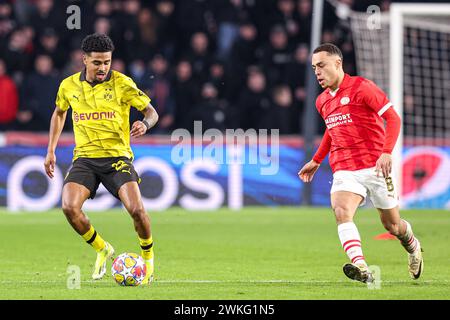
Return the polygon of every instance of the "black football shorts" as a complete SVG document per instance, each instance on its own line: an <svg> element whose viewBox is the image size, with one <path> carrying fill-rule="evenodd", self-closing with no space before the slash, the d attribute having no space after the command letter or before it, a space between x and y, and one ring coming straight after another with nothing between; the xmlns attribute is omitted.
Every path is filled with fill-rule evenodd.
<svg viewBox="0 0 450 320"><path fill-rule="evenodd" d="M94 199L95 195L100 183L102 183L108 191L118 199L120 200L118 193L120 187L127 182L133 181L140 182L140 178L134 168L130 159L125 157L109 157L107 158L78 158L74 161L65 178L63 183L74 182L82 185L90 190L90 198Z"/></svg>

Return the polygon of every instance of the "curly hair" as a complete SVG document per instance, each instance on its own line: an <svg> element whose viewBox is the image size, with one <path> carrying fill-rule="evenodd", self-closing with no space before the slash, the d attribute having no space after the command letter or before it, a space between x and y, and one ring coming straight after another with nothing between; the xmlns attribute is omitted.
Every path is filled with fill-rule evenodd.
<svg viewBox="0 0 450 320"><path fill-rule="evenodd" d="M81 48L84 53L99 52L110 52L114 51L114 45L111 39L107 35L103 34L94 33L87 36L83 39L81 44Z"/></svg>

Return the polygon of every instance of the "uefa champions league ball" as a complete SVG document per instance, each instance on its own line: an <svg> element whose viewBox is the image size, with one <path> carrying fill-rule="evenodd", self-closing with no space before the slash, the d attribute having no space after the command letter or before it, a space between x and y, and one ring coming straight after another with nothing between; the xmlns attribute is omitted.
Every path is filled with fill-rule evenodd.
<svg viewBox="0 0 450 320"><path fill-rule="evenodd" d="M141 284L146 274L146 266L144 261L142 257L134 253L123 253L117 256L112 265L111 271L114 279L119 285L124 286L137 286Z"/></svg>

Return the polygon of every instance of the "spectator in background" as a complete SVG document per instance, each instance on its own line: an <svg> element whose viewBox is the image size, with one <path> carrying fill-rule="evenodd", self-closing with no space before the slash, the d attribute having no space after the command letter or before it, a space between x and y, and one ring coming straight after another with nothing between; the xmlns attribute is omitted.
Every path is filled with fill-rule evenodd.
<svg viewBox="0 0 450 320"><path fill-rule="evenodd" d="M99 0L92 4L93 8L93 10L92 14L88 14L88 16L84 19L89 19L89 23L90 29L97 23L95 22L107 20L109 23L109 28L111 28L111 21L115 21L113 5L110 0ZM94 29L96 28L95 26Z"/></svg>
<svg viewBox="0 0 450 320"><path fill-rule="evenodd" d="M29 22L29 17L33 9L34 4L27 0L13 0L15 1L10 1L13 8L15 18L16 18L18 24L21 25L25 24ZM8 4L9 5L8 1L1 1L0 5L4 4Z"/></svg>
<svg viewBox="0 0 450 320"><path fill-rule="evenodd" d="M158 0L156 4L155 11L156 18L158 22L158 31L159 35L158 42L158 48L169 61L172 61L175 57L175 46L177 34L175 17L174 13L175 9L175 5L173 0Z"/></svg>
<svg viewBox="0 0 450 320"><path fill-rule="evenodd" d="M141 53L141 57L147 60L147 59L151 57L158 48L158 42L160 34L158 32L158 21L156 16L153 10L149 8L142 8L138 14L139 38L139 44L138 48L142 48Z"/></svg>
<svg viewBox="0 0 450 320"><path fill-rule="evenodd" d="M113 10L113 6L109 0L101 0L96 3L95 8L93 20L91 26L93 26L92 32L94 33L105 34L109 36L117 46L114 51L114 58L123 58L125 54L124 49L122 45L122 31L119 24L118 25L118 20Z"/></svg>
<svg viewBox="0 0 450 320"><path fill-rule="evenodd" d="M112 60L111 69L119 72L123 74L127 74L125 62L122 59L118 58L114 58L114 60Z"/></svg>
<svg viewBox="0 0 450 320"><path fill-rule="evenodd" d="M144 90L148 95L152 97L152 104L160 117L158 123L152 130L156 133L165 134L169 133L174 123L175 117L175 104L169 76L169 65L167 59L160 54L156 54L150 61L150 74L148 77L148 84L144 86ZM138 116L142 118L142 114Z"/></svg>
<svg viewBox="0 0 450 320"><path fill-rule="evenodd" d="M194 133L194 121L202 121L202 128L203 134L208 129L217 129L223 132L228 128L230 128L227 122L228 118L228 105L226 101L218 99L218 89L211 83L203 83L201 90L201 97L199 103L191 110L189 119L191 124L190 131Z"/></svg>
<svg viewBox="0 0 450 320"><path fill-rule="evenodd" d="M18 120L23 124L23 129L37 131L48 131L51 117L55 107L55 93L57 92L59 84L59 78L53 68L53 63L50 57L46 55L39 55L35 61L35 71L29 75L27 75L21 88L21 109L18 116Z"/></svg>
<svg viewBox="0 0 450 320"><path fill-rule="evenodd" d="M82 59L83 53L81 49L76 49L70 52L70 60L66 63L61 72L62 77L63 79L75 73L82 71L84 68L83 60Z"/></svg>
<svg viewBox="0 0 450 320"><path fill-rule="evenodd" d="M134 0L127 0L122 3L122 11L119 16L118 20L123 29L122 32L123 37L122 44L123 42L124 53L127 61L132 61L138 59L140 59L139 52L136 52L136 47L139 42L139 37L138 14L141 10L141 6L140 1Z"/></svg>
<svg viewBox="0 0 450 320"><path fill-rule="evenodd" d="M95 19L99 18L103 18L112 19L113 17L113 8L112 3L108 0L98 0L95 4L94 9Z"/></svg>
<svg viewBox="0 0 450 320"><path fill-rule="evenodd" d="M208 70L211 62L211 55L209 49L209 40L207 36L204 32L197 32L192 35L191 39L191 43L190 50L187 56L192 66L194 75L200 82L206 82Z"/></svg>
<svg viewBox="0 0 450 320"><path fill-rule="evenodd" d="M271 129L279 129L279 134L289 134L298 133L299 123L298 113L295 107L292 93L288 84L279 84L272 90L271 105L270 109L262 115L261 121L258 128Z"/></svg>
<svg viewBox="0 0 450 320"><path fill-rule="evenodd" d="M294 99L296 104L301 111L303 108L306 97L306 90L305 85L307 68L309 67L309 49L308 45L304 44L299 44L296 49L294 53L293 61L289 64L285 78L287 83L289 84L294 95Z"/></svg>
<svg viewBox="0 0 450 320"><path fill-rule="evenodd" d="M322 34L322 43L334 43L336 42L336 38L332 30L324 30Z"/></svg>
<svg viewBox="0 0 450 320"><path fill-rule="evenodd" d="M270 30L269 40L262 49L260 62L265 70L269 78L268 78L270 85L277 83L282 80L283 75L286 73L287 67L291 61L292 57L292 51L289 42L287 33L285 29L282 25L276 25Z"/></svg>
<svg viewBox="0 0 450 320"><path fill-rule="evenodd" d="M230 70L231 76L234 80L232 85L237 89L242 87L246 80L246 71L247 67L255 62L256 58L255 53L258 46L257 35L258 34L255 25L248 21L241 23L239 30L239 36L234 44L231 52L231 56L227 65Z"/></svg>
<svg viewBox="0 0 450 320"><path fill-rule="evenodd" d="M17 25L17 23L14 18L13 8L12 8L11 4L5 1L1 1L0 4L0 49L2 52L8 43L7 38Z"/></svg>
<svg viewBox="0 0 450 320"><path fill-rule="evenodd" d="M249 11L250 21L255 25L258 32L259 37L258 42L262 42L268 38L270 30L273 25L271 19L276 9L276 2L274 0L270 1L257 1L249 7ZM251 1L246 1L247 5Z"/></svg>
<svg viewBox="0 0 450 320"><path fill-rule="evenodd" d="M299 26L299 30L296 42L305 43L309 43L310 41L311 30L312 18L312 5L311 0L297 0L296 11L294 16Z"/></svg>
<svg viewBox="0 0 450 320"><path fill-rule="evenodd" d="M343 64L343 68L347 74L356 74L356 70L355 61L356 60L355 53L352 41L351 39L348 39L340 45L344 60Z"/></svg>
<svg viewBox="0 0 450 320"><path fill-rule="evenodd" d="M192 127L190 120L188 117L190 110L194 108L199 98L199 85L193 77L191 63L186 59L181 59L176 66L175 76L172 84L174 91L174 95L176 111L174 128L183 128L188 129Z"/></svg>
<svg viewBox="0 0 450 320"><path fill-rule="evenodd" d="M113 10L117 13L121 12L123 10L122 3L123 5L123 0L112 0L112 6Z"/></svg>
<svg viewBox="0 0 450 320"><path fill-rule="evenodd" d="M209 73L207 81L213 84L217 88L218 92L218 98L221 99L231 100L232 94L230 84L232 81L229 79L227 70L225 68L224 63L219 60L214 60L209 67Z"/></svg>
<svg viewBox="0 0 450 320"><path fill-rule="evenodd" d="M120 31L119 26L117 26L116 20L111 17L107 16L99 16L94 20L93 27L93 33L104 34L108 35L114 42L118 44L117 48L114 52L114 58L121 58L126 55L122 46L121 47L122 39L120 35Z"/></svg>
<svg viewBox="0 0 450 320"><path fill-rule="evenodd" d="M239 28L239 35L236 41L233 46L231 55L232 65L237 65L241 71L242 67L246 67L255 62L255 52L258 46L257 35L258 37L258 32L254 24L249 21L244 21L246 22L242 22Z"/></svg>
<svg viewBox="0 0 450 320"><path fill-rule="evenodd" d="M46 28L53 28L57 30L62 30L65 26L65 16L61 15L56 9L55 5L54 0L35 0L35 9L32 13L30 17L30 24L35 30L36 34L42 34Z"/></svg>
<svg viewBox="0 0 450 320"><path fill-rule="evenodd" d="M25 43L25 52L29 57L33 57L35 53L36 49L34 44L35 36L35 31L33 27L29 25L23 25L21 28Z"/></svg>
<svg viewBox="0 0 450 320"><path fill-rule="evenodd" d="M137 14L137 24L131 29L127 30L127 37L128 41L127 48L127 56L132 60L141 59L148 62L158 48L158 23L157 18L152 9L148 8L141 8Z"/></svg>
<svg viewBox="0 0 450 320"><path fill-rule="evenodd" d="M139 88L145 88L145 87L148 83L148 79L149 75L146 68L146 65L143 60L139 59L135 60L134 60L129 64L129 68L130 76L134 81Z"/></svg>
<svg viewBox="0 0 450 320"><path fill-rule="evenodd" d="M247 17L243 7L243 0L221 0L215 1L214 10L216 23L218 28L216 37L217 41L217 58L223 60L228 59L233 45L239 35L239 28L240 22L246 19Z"/></svg>
<svg viewBox="0 0 450 320"><path fill-rule="evenodd" d="M178 35L178 40L179 44L177 50L179 52L185 52L190 46L191 38L194 33L202 31L203 32L215 32L215 24L213 19L213 15L211 7L212 3L211 1L197 0L184 0L177 2L176 21L177 29L181 31Z"/></svg>
<svg viewBox="0 0 450 320"><path fill-rule="evenodd" d="M18 107L19 102L17 88L12 78L7 75L6 66L4 61L0 59L0 131L10 130L14 129L14 121L15 123Z"/></svg>
<svg viewBox="0 0 450 320"><path fill-rule="evenodd" d="M20 83L23 79L24 74L30 70L30 53L26 51L28 44L28 40L25 34L22 29L18 29L13 31L9 40L7 47L1 54L3 59L6 64L8 72L17 83Z"/></svg>
<svg viewBox="0 0 450 320"><path fill-rule="evenodd" d="M255 66L249 66L247 74L247 80L246 87L241 92L237 103L237 107L239 114L239 127L246 129L253 128L257 129L262 115L267 112L270 106L270 99L267 94L267 85L266 76L260 68Z"/></svg>
<svg viewBox="0 0 450 320"><path fill-rule="evenodd" d="M383 0L381 1L379 6L380 6L382 12L388 12L390 8L391 2L393 1L389 0Z"/></svg>
<svg viewBox="0 0 450 320"><path fill-rule="evenodd" d="M109 19L104 17L99 17L94 21L93 32L94 33L105 34L109 36L110 34L111 36L111 23Z"/></svg>
<svg viewBox="0 0 450 320"><path fill-rule="evenodd" d="M122 4L123 13L122 15L124 20L121 22L128 22L132 25L136 19L137 16L141 9L141 2L138 0L124 0Z"/></svg>
<svg viewBox="0 0 450 320"><path fill-rule="evenodd" d="M55 30L51 28L46 28L39 38L39 42L36 51L36 55L46 55L50 56L54 64L55 68L59 69L63 68L64 65L67 59L67 54L63 46L59 46L59 37Z"/></svg>
<svg viewBox="0 0 450 320"><path fill-rule="evenodd" d="M300 29L297 21L295 18L295 4L294 0L277 0L277 10L273 16L273 20L272 25L283 25L289 37L290 41L295 40L298 36Z"/></svg>

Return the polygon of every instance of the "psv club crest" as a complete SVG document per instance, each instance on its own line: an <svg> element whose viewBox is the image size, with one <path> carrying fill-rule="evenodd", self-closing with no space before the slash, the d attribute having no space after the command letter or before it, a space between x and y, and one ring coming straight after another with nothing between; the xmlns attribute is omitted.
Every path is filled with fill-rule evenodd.
<svg viewBox="0 0 450 320"><path fill-rule="evenodd" d="M345 97L341 98L340 102L342 105L346 105L350 102L350 98L348 97Z"/></svg>

